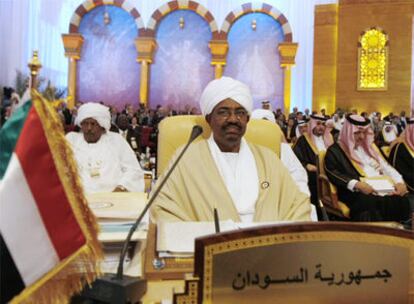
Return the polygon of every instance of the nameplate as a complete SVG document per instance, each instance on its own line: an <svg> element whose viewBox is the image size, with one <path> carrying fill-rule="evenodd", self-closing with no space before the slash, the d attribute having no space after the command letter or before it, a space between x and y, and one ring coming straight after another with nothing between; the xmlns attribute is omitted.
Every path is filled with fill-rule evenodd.
<svg viewBox="0 0 414 304"><path fill-rule="evenodd" d="M201 279L203 303L251 303L252 299L257 303L353 303L410 303L414 285L413 275L414 267L414 239L410 234L408 240L392 235L375 234L369 231L384 231L398 234L400 231L387 228L341 224L341 228L359 229L367 231L300 231L304 229L322 229L335 227L336 223L331 225L299 225L285 228L297 231L286 233L278 227L266 228L259 230L248 230L242 233L226 233L216 237L204 238L196 242L196 267L195 275ZM197 257L197 252L203 253ZM401 230L401 234L407 235Z"/></svg>

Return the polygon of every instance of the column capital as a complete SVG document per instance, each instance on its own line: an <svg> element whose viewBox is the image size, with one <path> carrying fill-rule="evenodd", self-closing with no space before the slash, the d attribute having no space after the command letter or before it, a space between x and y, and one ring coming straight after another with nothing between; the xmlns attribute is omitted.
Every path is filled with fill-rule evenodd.
<svg viewBox="0 0 414 304"><path fill-rule="evenodd" d="M72 34L62 34L62 38L64 46L65 52L65 56L69 58L72 58L77 60L80 59L81 50L83 45L84 39L82 35L78 33L74 33Z"/></svg>
<svg viewBox="0 0 414 304"><path fill-rule="evenodd" d="M228 42L225 40L211 40L209 43L209 47L211 51L212 57L211 65L226 65L227 57L227 55L229 47Z"/></svg>
<svg viewBox="0 0 414 304"><path fill-rule="evenodd" d="M135 43L136 49L138 53L137 61L140 62L145 61L152 64L154 53L157 47L156 39L153 37L139 37L135 39Z"/></svg>
<svg viewBox="0 0 414 304"><path fill-rule="evenodd" d="M295 58L298 47L298 43L284 42L280 43L279 42L278 48L280 55L280 66L283 68L288 68L294 65L295 65Z"/></svg>

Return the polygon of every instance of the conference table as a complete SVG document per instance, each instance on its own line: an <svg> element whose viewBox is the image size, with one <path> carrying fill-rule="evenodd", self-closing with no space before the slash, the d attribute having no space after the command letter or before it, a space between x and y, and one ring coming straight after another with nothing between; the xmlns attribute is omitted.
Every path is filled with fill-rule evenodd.
<svg viewBox="0 0 414 304"><path fill-rule="evenodd" d="M114 193L96 193L87 195L87 199L89 206L95 215L101 228L98 238L103 246L105 257L108 261L103 264L103 271L109 273L116 273L117 263L121 246L115 246L114 250L119 250L114 253L110 246L116 244L123 244L130 226L130 223L136 219L144 208L148 197L147 193L133 192L118 192ZM148 224L148 217L144 217L144 222L133 235L132 239L136 244L130 260L126 265L124 272L127 275L144 278L144 264L147 240ZM174 280L151 279L153 280L147 280L147 291L141 299L142 303L159 303L164 300L172 300L174 292L184 292L184 279Z"/></svg>
<svg viewBox="0 0 414 304"><path fill-rule="evenodd" d="M401 229L397 223L343 223L339 222L323 223L284 223L274 224L266 223L261 227L243 227L240 223L227 223L229 231L197 238L191 245L195 250L195 259L184 256L180 258L173 257L159 258L157 248L157 231L176 229L169 226L161 228L149 223L148 216L145 223L134 233L133 238L137 245L125 270L125 274L142 278L147 284L146 292L140 296L142 303L172 303L174 295L186 297L190 284L202 284L203 288L195 288L204 293L196 300L211 303L213 298L225 303L248 303L248 299L261 299L260 303L273 303L275 294L284 299L284 303L295 303L296 299L292 300L292 292L288 289L295 284L302 291L293 293L293 297L308 295L308 303L328 303L338 295L337 303L347 303L351 298L360 301L368 294L376 299L375 303L389 303L390 296L399 303L414 303L414 232ZM90 206L103 228L99 235L99 239L103 244L116 242L123 243L127 233L128 222L134 221L145 207L148 196L144 193L99 193L87 197ZM331 278L314 269L321 263L327 273L342 272L342 280ZM209 233L214 232L211 224L205 228L202 223L194 224L191 230L203 229ZM277 272L271 273L268 266L287 258L286 262L279 264ZM208 271L204 267L214 260L217 266ZM280 276L281 271L290 275L285 278L270 279L271 276ZM247 274L238 272L238 277L232 278L241 268L250 269ZM249 281L248 286L236 282L242 279ZM250 279L250 270L255 272L256 279ZM341 285L341 289L333 291L332 285ZM104 272L115 272L115 268L106 268ZM316 288L325 292L320 294L312 291ZM291 276L298 268L301 264L299 273ZM321 295L325 296L325 300L315 299ZM232 287L227 284L223 281L234 283ZM364 288L359 287L364 278ZM118 224L126 226L119 230ZM107 224L113 219L116 224ZM344 268L347 272L344 280ZM236 224L236 229L230 230ZM175 237L173 232L169 237Z"/></svg>

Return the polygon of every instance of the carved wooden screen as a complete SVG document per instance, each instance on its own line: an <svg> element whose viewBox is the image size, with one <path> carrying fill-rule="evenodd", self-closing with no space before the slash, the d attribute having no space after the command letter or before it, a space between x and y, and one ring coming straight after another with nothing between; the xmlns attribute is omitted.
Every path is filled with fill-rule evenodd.
<svg viewBox="0 0 414 304"><path fill-rule="evenodd" d="M374 27L363 32L360 36L358 44L358 90L387 90L387 85L388 51L388 42L389 44L388 36L382 29Z"/></svg>

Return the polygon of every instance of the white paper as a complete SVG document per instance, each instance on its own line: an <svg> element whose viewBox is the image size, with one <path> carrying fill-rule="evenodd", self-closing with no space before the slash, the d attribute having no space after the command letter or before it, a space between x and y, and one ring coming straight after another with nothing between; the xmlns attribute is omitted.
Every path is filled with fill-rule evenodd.
<svg viewBox="0 0 414 304"><path fill-rule="evenodd" d="M124 264L124 274L134 277L142 277L143 273L142 272L143 267L142 266L142 256L145 246L145 241L137 242L134 251L132 258L126 257ZM121 249L117 250L109 248L104 248L104 260L101 265L102 271L106 273L116 273L117 271Z"/></svg>
<svg viewBox="0 0 414 304"><path fill-rule="evenodd" d="M89 207L97 218L120 219L136 219L140 214L145 207L147 200L147 194L143 192L114 192L112 193L95 193L87 195L87 199Z"/></svg>
<svg viewBox="0 0 414 304"><path fill-rule="evenodd" d="M215 226L214 222L159 222L157 226L157 251L160 257L191 257L194 253L194 242L196 238L215 233ZM230 220L220 222L220 231L223 232L245 228L287 223L287 221L269 222L256 222L248 223L234 222Z"/></svg>
<svg viewBox="0 0 414 304"><path fill-rule="evenodd" d="M378 194L379 195L386 195L391 193L395 191L394 186L388 179L364 179L364 182L370 185Z"/></svg>

